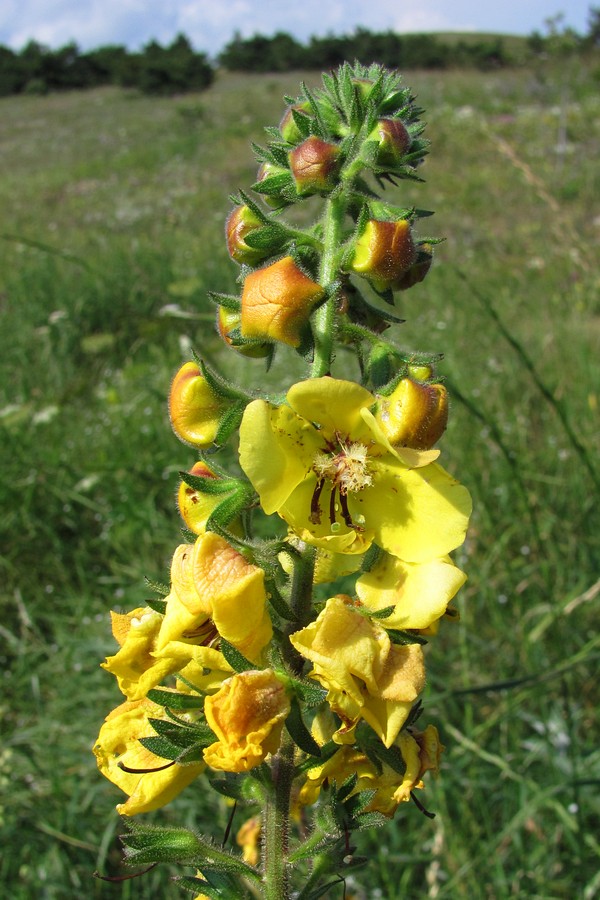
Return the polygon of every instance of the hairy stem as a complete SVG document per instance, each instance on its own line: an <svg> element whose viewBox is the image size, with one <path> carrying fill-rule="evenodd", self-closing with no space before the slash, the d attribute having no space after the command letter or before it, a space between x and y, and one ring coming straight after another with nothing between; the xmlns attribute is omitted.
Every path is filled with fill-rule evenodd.
<svg viewBox="0 0 600 900"><path fill-rule="evenodd" d="M266 800L263 816L263 827L262 844L264 880L264 900L289 900L288 860L290 797L294 771L293 761L294 745L291 738L285 731L279 752L272 759L271 767L273 787Z"/></svg>
<svg viewBox="0 0 600 900"><path fill-rule="evenodd" d="M334 327L337 293L330 291L337 277L338 253L341 243L342 229L347 200L343 192L327 200L323 222L324 238L319 277L319 283L330 292L327 301L318 309L313 318L313 331L315 346L311 377L315 378L330 374L333 352L335 333Z"/></svg>

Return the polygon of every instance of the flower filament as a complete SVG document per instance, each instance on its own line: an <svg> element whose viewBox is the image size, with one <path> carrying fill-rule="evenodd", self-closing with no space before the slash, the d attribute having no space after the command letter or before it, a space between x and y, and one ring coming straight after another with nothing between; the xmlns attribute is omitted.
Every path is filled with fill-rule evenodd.
<svg viewBox="0 0 600 900"><path fill-rule="evenodd" d="M321 511L319 502L326 480L330 481L332 485L329 506L329 520L332 526L336 523L336 494L338 494L343 520L347 526L360 531L362 527L354 523L348 508L347 494L357 492L372 484L372 477L369 471L368 460L368 448L360 442L346 442L338 437L338 445L327 444L325 452L321 451L316 454L313 463L313 469L318 479L312 496L310 520L313 524L321 524Z"/></svg>

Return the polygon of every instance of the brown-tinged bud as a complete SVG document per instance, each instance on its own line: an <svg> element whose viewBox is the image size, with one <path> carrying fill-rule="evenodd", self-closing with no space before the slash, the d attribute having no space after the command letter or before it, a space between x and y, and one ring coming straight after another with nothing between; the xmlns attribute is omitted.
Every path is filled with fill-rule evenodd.
<svg viewBox="0 0 600 900"><path fill-rule="evenodd" d="M376 141L378 145L375 161L378 166L387 167L395 167L402 163L402 159L410 148L412 141L411 136L402 121L397 118L381 118L368 137L367 141Z"/></svg>
<svg viewBox="0 0 600 900"><path fill-rule="evenodd" d="M178 490L177 501L180 514L187 528L197 534L203 534L206 530L206 524L213 511L222 501L222 495L204 493L193 488L182 480ZM216 475L204 461L197 461L190 471L191 475L217 480Z"/></svg>
<svg viewBox="0 0 600 900"><path fill-rule="evenodd" d="M296 264L291 256L286 256L278 261L249 274L245 280L242 294L241 309L241 334L243 338L260 340L279 341L297 347L300 343L300 336L302 328L308 320L313 307L324 295L323 288L307 276Z"/></svg>
<svg viewBox="0 0 600 900"><path fill-rule="evenodd" d="M289 156L290 166L298 194L302 196L330 191L335 185L335 177L338 170L339 160L339 151L337 145L325 141L315 136L310 136L290 152Z"/></svg>
<svg viewBox="0 0 600 900"><path fill-rule="evenodd" d="M379 396L375 416L391 445L397 448L406 447L418 450L427 450L434 446L445 430L448 418L448 393L442 384L423 384L404 377L389 397Z"/></svg>
<svg viewBox="0 0 600 900"><path fill-rule="evenodd" d="M290 144L295 144L302 140L302 135L298 127L294 118L293 111L310 114L311 107L309 101L301 103L295 104L287 108L279 124L279 129L283 139Z"/></svg>
<svg viewBox="0 0 600 900"><path fill-rule="evenodd" d="M433 251L430 244L423 244L419 249L415 262L408 269L392 286L392 290L406 290L424 280L431 267L433 259Z"/></svg>
<svg viewBox="0 0 600 900"><path fill-rule="evenodd" d="M217 329L220 335L227 344L230 347L246 357L255 358L264 358L271 353L271 345L263 343L245 343L240 341L236 342L231 336L232 332L241 327L241 313L224 307L220 306L217 313Z"/></svg>
<svg viewBox="0 0 600 900"><path fill-rule="evenodd" d="M181 367L173 379L169 396L169 413L172 427L176 435L183 441L197 447L208 447L213 443L218 431L220 420L230 404L226 399L217 395L202 374L196 363L188 362Z"/></svg>
<svg viewBox="0 0 600 900"><path fill-rule="evenodd" d="M352 271L371 280L376 288L382 290L390 287L409 269L416 259L416 249L412 236L410 223L403 219L398 221L369 220L356 243L353 259L350 267Z"/></svg>
<svg viewBox="0 0 600 900"><path fill-rule="evenodd" d="M265 258L266 252L251 247L246 244L244 238L251 232L263 226L263 224L256 214L246 205L241 205L233 208L226 221L226 238L229 255L238 263L254 266Z"/></svg>

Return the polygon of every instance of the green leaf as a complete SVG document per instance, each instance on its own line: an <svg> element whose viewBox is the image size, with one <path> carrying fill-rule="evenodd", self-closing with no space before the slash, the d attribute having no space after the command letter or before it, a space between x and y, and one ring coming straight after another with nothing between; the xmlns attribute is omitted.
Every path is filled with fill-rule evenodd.
<svg viewBox="0 0 600 900"><path fill-rule="evenodd" d="M386 629L388 635L393 644L400 645L404 645L415 644L426 645L429 641L421 635L408 631L396 629Z"/></svg>
<svg viewBox="0 0 600 900"><path fill-rule="evenodd" d="M146 605L155 611L162 615L164 615L166 611L166 607L167 603L166 600L160 600L155 598L151 598L146 600Z"/></svg>
<svg viewBox="0 0 600 900"><path fill-rule="evenodd" d="M241 307L240 299L238 296L211 291L207 291L208 298L214 303L224 308L233 312L239 312Z"/></svg>
<svg viewBox="0 0 600 900"><path fill-rule="evenodd" d="M300 706L296 697L292 697L290 712L286 720L285 725L288 732L298 747L311 756L320 758L320 748L310 733L303 720Z"/></svg>
<svg viewBox="0 0 600 900"><path fill-rule="evenodd" d="M146 577L145 581L149 588L155 591L162 597L166 597L170 592L170 586L166 584L153 581Z"/></svg>
<svg viewBox="0 0 600 900"><path fill-rule="evenodd" d="M255 664L246 659L235 647L223 638L220 639L220 650L226 660L236 673L252 670L256 668Z"/></svg>
<svg viewBox="0 0 600 900"><path fill-rule="evenodd" d="M278 195L287 187L293 184L291 174L285 173L272 175L252 185L252 190L257 193L269 196L274 195Z"/></svg>
<svg viewBox="0 0 600 900"><path fill-rule="evenodd" d="M244 238L246 244L253 249L266 250L275 250L280 247L290 238L287 229L275 223L272 223L267 226L250 231Z"/></svg>
<svg viewBox="0 0 600 900"><path fill-rule="evenodd" d="M204 703L204 695L195 696L156 688L148 691L147 697L153 702L164 708L176 710L189 710L202 708Z"/></svg>
<svg viewBox="0 0 600 900"><path fill-rule="evenodd" d="M373 611L364 608L361 610L368 618L379 619L386 619L394 612L396 607L393 604L391 605L379 610Z"/></svg>

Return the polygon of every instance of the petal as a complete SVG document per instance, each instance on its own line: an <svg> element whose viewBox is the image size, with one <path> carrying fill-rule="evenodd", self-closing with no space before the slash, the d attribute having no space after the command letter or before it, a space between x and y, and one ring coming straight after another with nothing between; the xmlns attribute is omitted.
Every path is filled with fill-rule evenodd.
<svg viewBox="0 0 600 900"><path fill-rule="evenodd" d="M449 557L421 563L409 563L386 553L375 567L360 577L356 583L356 592L361 601L370 609L376 611L394 605L394 612L380 623L386 628L409 629L424 629L444 615L448 604L466 580L466 575L452 563Z"/></svg>
<svg viewBox="0 0 600 900"><path fill-rule="evenodd" d="M359 440L365 429L361 418L361 410L374 404L375 398L370 392L356 383L327 376L300 382L291 387L287 395L287 400L292 409L304 418L321 426L323 433L326 437L334 437L338 435L342 437L352 436L352 440Z"/></svg>
<svg viewBox="0 0 600 900"><path fill-rule="evenodd" d="M330 481L325 482L319 498L319 508L321 512L321 520L319 524L315 524L309 520L314 492L317 485L316 474L312 474L299 484L278 510L279 514L301 539L314 546L320 547L327 551L351 554L360 554L365 552L373 541L374 530L359 531L346 525L342 517L338 498L336 505L336 521L332 524L329 518L330 501L332 488Z"/></svg>
<svg viewBox="0 0 600 900"><path fill-rule="evenodd" d="M471 499L467 489L454 479L441 467L435 463L413 471L387 457L373 462L373 485L357 494L349 496L349 506L353 519L362 514L375 532L375 540L387 551L408 562L421 562L442 557L463 543L471 510Z"/></svg>
<svg viewBox="0 0 600 900"><path fill-rule="evenodd" d="M267 514L277 511L294 489L310 471L314 457L320 446L318 434L310 424L302 420L286 406L274 407L262 400L255 400L246 407L240 427L239 457L241 466L260 496L262 507Z"/></svg>

